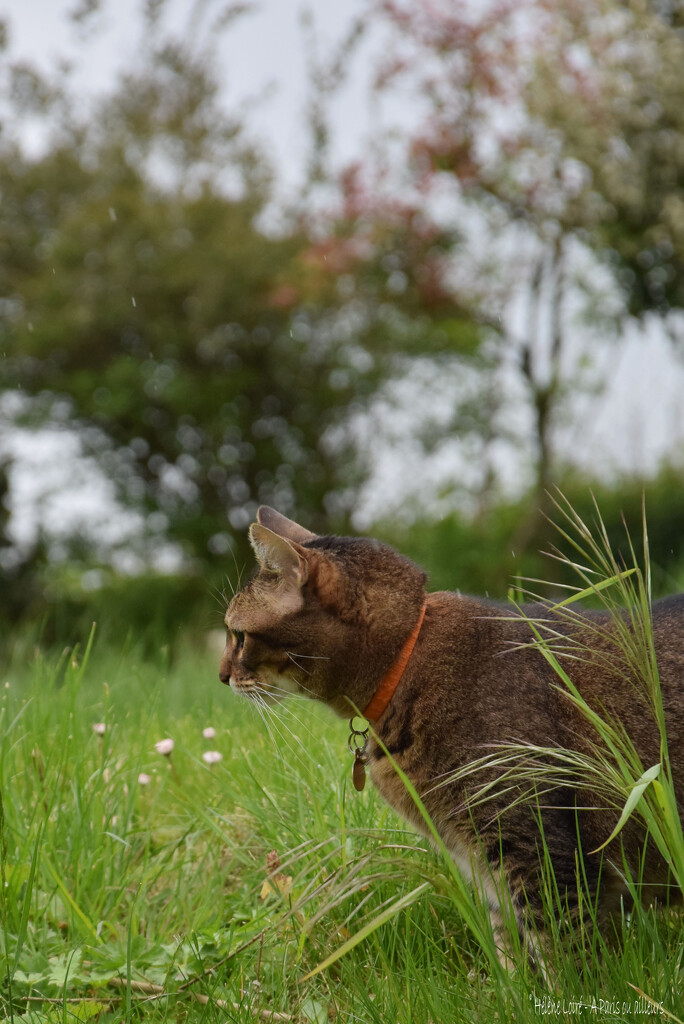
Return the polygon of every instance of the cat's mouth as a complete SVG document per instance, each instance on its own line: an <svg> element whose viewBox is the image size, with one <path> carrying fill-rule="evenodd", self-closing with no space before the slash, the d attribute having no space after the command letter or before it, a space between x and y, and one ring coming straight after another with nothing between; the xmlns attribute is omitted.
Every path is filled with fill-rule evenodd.
<svg viewBox="0 0 684 1024"><path fill-rule="evenodd" d="M252 696L261 695L266 691L263 686L257 679L237 680L231 676L227 681L232 691L240 696Z"/></svg>
<svg viewBox="0 0 684 1024"><path fill-rule="evenodd" d="M287 688L257 678L245 679L236 679L231 676L228 682L232 691L237 695L251 700L257 703L272 705L279 704L286 697L294 691L290 684Z"/></svg>

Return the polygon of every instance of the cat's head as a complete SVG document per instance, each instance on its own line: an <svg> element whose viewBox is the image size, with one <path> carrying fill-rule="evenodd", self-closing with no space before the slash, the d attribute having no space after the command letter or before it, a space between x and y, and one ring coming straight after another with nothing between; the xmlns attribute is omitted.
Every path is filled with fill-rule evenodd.
<svg viewBox="0 0 684 1024"><path fill-rule="evenodd" d="M389 547L374 540L315 535L271 509L262 506L249 534L259 567L253 579L232 599L226 614L227 641L219 672L220 679L241 695L273 701L292 692L325 701L342 715L350 716L353 704L362 708L369 692L394 658L423 601L425 577L422 571Z"/></svg>

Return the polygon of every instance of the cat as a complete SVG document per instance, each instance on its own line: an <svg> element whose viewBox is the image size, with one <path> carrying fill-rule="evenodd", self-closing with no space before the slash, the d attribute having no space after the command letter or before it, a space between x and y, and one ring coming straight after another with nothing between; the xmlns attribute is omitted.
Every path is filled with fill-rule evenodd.
<svg viewBox="0 0 684 1024"><path fill-rule="evenodd" d="M374 785L393 808L423 834L428 832L425 819L394 766L398 766L417 790L446 848L488 901L501 961L511 965L501 886L531 961L544 971L544 918L540 821L557 888L570 919L579 912L577 851L581 847L585 887L592 898L599 892L599 920L605 922L630 900L622 858L636 877L644 844L643 828L633 816L603 854L595 852L610 838L621 809L607 800L599 785L560 775L534 798L518 799L525 787L509 778L497 788L502 772L489 760L510 745L574 751L591 758L596 738L588 721L569 698L553 668L534 645L530 618L544 619L576 656L567 663L573 682L592 709L622 724L639 752L644 769L660 761L660 737L645 690L631 677L607 612L581 612L563 616L543 605L518 608L451 592L426 593L427 574L392 548L372 539L315 535L272 509L261 506L249 534L259 567L257 574L230 602L225 619L228 637L218 676L238 694L269 702L293 692L321 701L350 721L355 783L361 788L366 762ZM684 594L653 604L653 625L678 805L684 805ZM667 892L668 869L650 842L641 875L645 901ZM363 713L373 727L368 737L353 725L353 715Z"/></svg>

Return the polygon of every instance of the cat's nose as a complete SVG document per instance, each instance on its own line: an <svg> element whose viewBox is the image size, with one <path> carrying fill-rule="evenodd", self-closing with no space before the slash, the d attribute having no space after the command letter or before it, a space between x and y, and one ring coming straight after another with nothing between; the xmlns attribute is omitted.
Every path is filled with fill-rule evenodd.
<svg viewBox="0 0 684 1024"><path fill-rule="evenodd" d="M219 667L219 678L222 683L229 684L232 665L232 660L228 648L226 648L221 659Z"/></svg>

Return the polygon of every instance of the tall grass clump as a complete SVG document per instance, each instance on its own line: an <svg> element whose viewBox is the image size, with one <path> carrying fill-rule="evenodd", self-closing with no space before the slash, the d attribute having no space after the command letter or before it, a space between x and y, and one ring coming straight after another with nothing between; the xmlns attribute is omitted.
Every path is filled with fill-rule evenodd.
<svg viewBox="0 0 684 1024"><path fill-rule="evenodd" d="M641 817L649 839L654 842L668 867L679 896L684 892L684 837L676 799L659 672L653 634L651 576L646 515L643 509L642 536L643 563L639 562L626 523L625 528L632 564L616 559L597 505L593 531L560 494L555 502L560 518L555 527L575 555L564 555L556 550L552 555L573 569L581 581L563 601L548 602L550 610L574 625L581 625L585 634L580 641L570 641L547 622L528 617L538 649L555 670L566 695L599 736L594 748L596 758L568 764L570 772L578 768L590 783L621 804L622 812L608 843L619 834L632 814ZM645 766L621 720L615 720L591 707L575 687L564 663L596 653L586 635L588 622L590 634L609 639L614 655L607 663L611 667L621 664L640 694L646 697L647 706L657 728L659 740L659 760ZM609 626L594 624L573 609L579 600L591 600L609 614ZM561 752L566 759L572 752Z"/></svg>
<svg viewBox="0 0 684 1024"><path fill-rule="evenodd" d="M518 743L504 744L458 774L475 780L481 769L496 770L496 782L481 786L474 799L487 801L494 791L510 791L514 800L542 801L545 794L560 786L599 795L605 810L616 818L616 825L599 850L583 850L578 836L576 872L579 900L570 946L565 922L570 913L556 884L548 855L544 863L546 948L553 951L550 966L557 990L586 989L589 978L609 978L609 991L625 995L611 1004L676 1019L672 1012L682 1013L684 927L679 906L684 888L684 840L677 802L652 622L651 574L645 508L640 541L642 556L639 560L626 523L625 532L629 560L615 556L597 504L589 526L559 491L554 501L557 516L554 524L566 550L556 547L548 554L577 576L577 585L562 585L567 595L557 600L541 597L531 586L547 591L553 586L544 580L520 579L513 597L534 638L532 644L553 668L561 691L583 717L592 740L589 751ZM645 848L654 843L669 872L668 895L659 909L653 906L642 884L641 867L635 872L623 857L618 865L632 900L629 908L623 907L620 936L601 933L602 919L587 887L585 856L603 853L633 818L642 826ZM621 671L644 700L659 739L658 759L645 764L621 719L589 703L572 681L572 664L589 660L607 672ZM585 617L577 602L604 610L607 614L601 621ZM524 598L546 608L541 614L520 603ZM650 979L643 978L644 964L654 965Z"/></svg>

